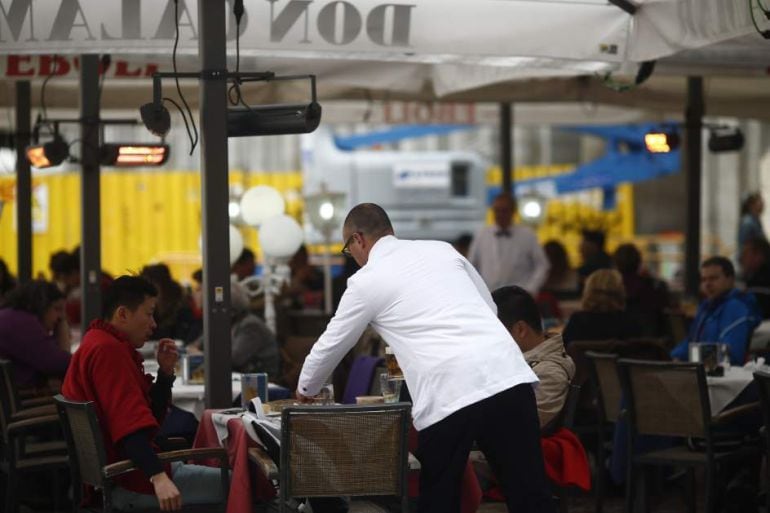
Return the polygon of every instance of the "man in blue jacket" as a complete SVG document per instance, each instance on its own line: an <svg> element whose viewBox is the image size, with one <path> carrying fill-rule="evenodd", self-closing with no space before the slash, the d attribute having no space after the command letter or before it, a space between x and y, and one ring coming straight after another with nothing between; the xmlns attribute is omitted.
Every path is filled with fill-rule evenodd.
<svg viewBox="0 0 770 513"><path fill-rule="evenodd" d="M728 344L731 365L744 365L749 338L761 319L754 296L743 292L735 288L735 272L733 264L725 257L715 256L702 262L700 273L701 279L701 290L705 297L704 301L700 304L688 337L676 346L671 352L672 359L688 360L688 342L715 342Z"/></svg>

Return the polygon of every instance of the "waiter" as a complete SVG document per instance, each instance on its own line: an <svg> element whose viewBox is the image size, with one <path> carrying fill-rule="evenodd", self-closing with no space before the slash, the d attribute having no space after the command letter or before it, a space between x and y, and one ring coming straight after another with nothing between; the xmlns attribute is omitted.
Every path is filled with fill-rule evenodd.
<svg viewBox="0 0 770 513"><path fill-rule="evenodd" d="M470 263L447 243L435 241L407 241L397 239L387 213L377 204L365 203L352 208L343 225L344 254L353 258L362 268L350 278L336 314L305 360L296 394L302 401L315 395L344 355L353 347L368 324L391 346L400 364L413 399L413 423L419 433L417 456L421 464L419 513L456 513L460 511L460 483L474 439L489 461L505 492L509 512L553 512L550 490L545 475L539 439L539 426L533 387L538 381L505 327L496 319L496 308L486 285Z"/></svg>

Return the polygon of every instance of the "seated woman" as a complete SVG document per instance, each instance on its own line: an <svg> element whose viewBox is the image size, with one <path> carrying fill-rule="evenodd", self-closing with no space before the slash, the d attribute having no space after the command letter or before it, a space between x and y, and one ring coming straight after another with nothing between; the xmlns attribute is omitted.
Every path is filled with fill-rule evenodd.
<svg viewBox="0 0 770 513"><path fill-rule="evenodd" d="M565 346L576 340L600 340L623 339L641 336L641 331L638 325L625 314L625 291L622 276L617 270L603 269L593 272L587 279L581 300L581 310L572 314L562 334Z"/></svg>
<svg viewBox="0 0 770 513"><path fill-rule="evenodd" d="M50 377L63 378L71 358L70 347L71 342L69 327L65 317L65 299L63 293L53 284L39 279L19 286L6 297L0 310L0 358L7 359L13 362L16 382L19 387L35 387Z"/></svg>

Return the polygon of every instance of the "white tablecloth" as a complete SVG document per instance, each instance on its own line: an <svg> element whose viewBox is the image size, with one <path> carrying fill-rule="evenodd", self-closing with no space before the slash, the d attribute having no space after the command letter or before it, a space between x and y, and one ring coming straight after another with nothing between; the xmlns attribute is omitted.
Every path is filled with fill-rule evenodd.
<svg viewBox="0 0 770 513"><path fill-rule="evenodd" d="M753 380L753 372L758 368L752 364L748 364L744 367L731 367L725 371L724 377L707 377L708 389L712 415L718 414L740 394Z"/></svg>
<svg viewBox="0 0 770 513"><path fill-rule="evenodd" d="M172 389L172 403L176 406L195 415L199 421L205 407L205 385L201 384L186 384L182 383L181 379L177 379ZM232 373L232 397L234 401L241 392L241 373ZM268 391L273 390L285 390L278 385L272 383L268 383Z"/></svg>

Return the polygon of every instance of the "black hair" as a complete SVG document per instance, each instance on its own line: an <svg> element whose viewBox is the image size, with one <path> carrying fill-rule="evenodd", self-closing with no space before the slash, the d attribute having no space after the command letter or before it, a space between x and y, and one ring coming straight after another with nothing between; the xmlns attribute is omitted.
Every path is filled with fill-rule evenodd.
<svg viewBox="0 0 770 513"><path fill-rule="evenodd" d="M635 245L630 243L619 245L613 255L613 259L616 269L622 274L636 274L641 266L642 260L641 253Z"/></svg>
<svg viewBox="0 0 770 513"><path fill-rule="evenodd" d="M729 278L735 277L735 269L732 263L728 258L721 256L714 256L707 259L701 264L701 268L716 266L720 267L722 270L724 275Z"/></svg>
<svg viewBox="0 0 770 513"><path fill-rule="evenodd" d="M353 232L360 232L369 237L380 237L393 232L393 228L390 220L384 209L378 205L373 203L363 203L354 207L348 214L343 225Z"/></svg>
<svg viewBox="0 0 770 513"><path fill-rule="evenodd" d="M746 215L751 213L751 207L753 203L762 198L761 194L758 192L753 192L746 195L741 203L740 214L741 216Z"/></svg>
<svg viewBox="0 0 770 513"><path fill-rule="evenodd" d="M234 266L247 263L255 260L255 255L249 248L244 248L238 259L233 263L233 267Z"/></svg>
<svg viewBox="0 0 770 513"><path fill-rule="evenodd" d="M55 302L59 300L64 299L64 295L55 284L42 280L35 280L20 285L9 293L4 300L3 307L27 312L33 314L42 322L44 316L49 307Z"/></svg>
<svg viewBox="0 0 770 513"><path fill-rule="evenodd" d="M492 297L498 309L498 317L505 327L509 329L518 321L523 321L539 334L543 332L542 320L536 303L532 296L523 288L516 286L507 286L497 289L492 293Z"/></svg>
<svg viewBox="0 0 770 513"><path fill-rule="evenodd" d="M603 250L605 245L605 239L606 237L604 232L599 230L583 230L582 235L583 239L588 242L595 244L600 250Z"/></svg>
<svg viewBox="0 0 770 513"><path fill-rule="evenodd" d="M54 276L59 275L68 275L79 270L79 261L75 254L64 250L60 250L52 254L49 261L49 268Z"/></svg>
<svg viewBox="0 0 770 513"><path fill-rule="evenodd" d="M104 294L102 306L102 318L105 320L110 320L118 308L123 306L134 312L148 297L157 297L158 293L156 287L149 281L143 277L123 275L119 277L112 282L107 289Z"/></svg>
<svg viewBox="0 0 770 513"><path fill-rule="evenodd" d="M748 239L744 242L744 246L749 248L762 254L765 259L766 260L770 261L770 242L767 241L767 239L760 237L753 237Z"/></svg>

